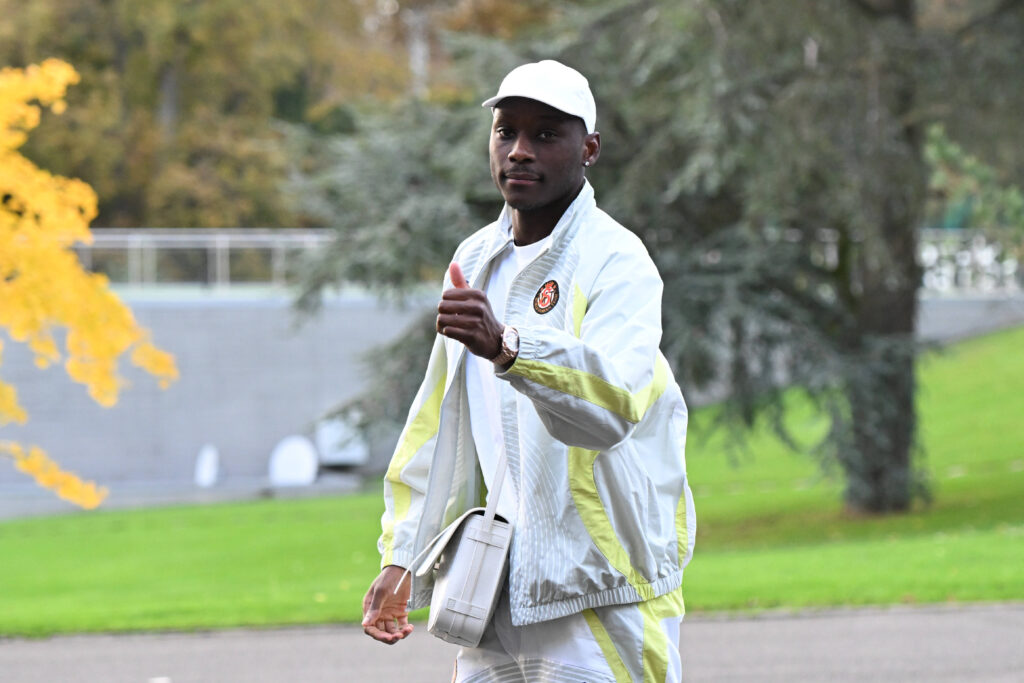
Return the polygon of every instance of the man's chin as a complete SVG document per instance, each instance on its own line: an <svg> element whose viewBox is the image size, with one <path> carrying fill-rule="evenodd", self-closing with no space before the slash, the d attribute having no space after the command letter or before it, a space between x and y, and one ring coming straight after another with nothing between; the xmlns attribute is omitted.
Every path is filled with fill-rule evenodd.
<svg viewBox="0 0 1024 683"><path fill-rule="evenodd" d="M506 196L505 200L509 207L520 212L527 212L536 210L542 208L543 204L538 202L519 197L510 197Z"/></svg>

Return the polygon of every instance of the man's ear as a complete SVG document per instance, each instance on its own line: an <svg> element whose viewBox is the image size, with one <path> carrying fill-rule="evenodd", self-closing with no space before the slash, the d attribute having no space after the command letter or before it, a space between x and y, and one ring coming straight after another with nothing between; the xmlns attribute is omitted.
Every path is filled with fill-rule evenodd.
<svg viewBox="0 0 1024 683"><path fill-rule="evenodd" d="M584 139L582 162L584 166L593 166L599 158L601 145L599 132L595 132L587 135Z"/></svg>

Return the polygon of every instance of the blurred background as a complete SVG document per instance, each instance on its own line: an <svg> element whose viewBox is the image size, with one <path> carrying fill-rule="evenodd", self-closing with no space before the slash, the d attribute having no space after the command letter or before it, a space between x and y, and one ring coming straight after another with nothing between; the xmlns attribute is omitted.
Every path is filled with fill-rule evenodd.
<svg viewBox="0 0 1024 683"><path fill-rule="evenodd" d="M55 56L79 71L62 114L46 111L19 151L41 169L88 182L99 198L92 243L72 246L83 267L103 275L159 345L174 355L182 378L165 390L128 368L130 387L116 407L102 408L58 371L36 368L31 350L8 341L1 376L17 388L30 420L0 426L0 437L44 445L61 464L110 488L109 508L272 498L231 507L164 507L148 512L73 513L48 520L76 538L75 562L95 559L95 583L131 585L113 566L145 561L153 529L168 530L190 579L160 598L141 583L136 595L68 613L61 608L82 597L56 579L24 583L43 558L73 543L35 516L73 510L10 467L0 467L0 518L31 518L0 525L9 592L0 598L0 633L350 620L376 565L380 480L426 362L440 280L458 241L496 217L502 203L487 174L488 112L479 107L514 65L556 57L586 74L596 97L603 155L588 175L601 207L643 239L665 279L663 348L694 412L687 455L701 523L691 603L697 608L1022 599L1024 588L1006 543L1024 528L1023 324L1024 246L1024 3L1013 0L580 0L576 1L418 0L0 0L0 66L23 68ZM737 585L743 564L768 548L797 548L759 586ZM805 577L795 569L828 543L840 574ZM977 565L936 562L931 551L963 556L934 535L971 546ZM852 567L877 550L879 557L914 557L902 569ZM231 556L265 569L240 579L225 568ZM258 528L263 549L225 544ZM869 545L885 538L906 539L902 554ZM790 574L793 593L772 593Z"/></svg>

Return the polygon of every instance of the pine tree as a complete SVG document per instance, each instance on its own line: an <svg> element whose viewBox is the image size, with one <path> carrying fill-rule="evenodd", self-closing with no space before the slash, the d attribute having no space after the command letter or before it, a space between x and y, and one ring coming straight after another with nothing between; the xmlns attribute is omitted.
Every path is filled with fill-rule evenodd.
<svg viewBox="0 0 1024 683"><path fill-rule="evenodd" d="M598 102L598 128L603 134L602 157L590 174L601 206L643 238L665 278L663 346L686 390L719 385L727 391L720 415L733 426L768 418L787 439L783 419L791 392L803 393L829 420L827 436L811 450L826 463L839 463L846 480L845 501L851 509L870 512L905 511L928 487L917 453L914 332L920 276L916 244L927 198L926 124L946 121L964 144L985 152L1012 178L1024 158L1020 145L999 144L992 135L1020 135L1010 124L1024 99L1023 89L1006 88L1006 73L1022 77L1024 2L1009 0L974 4L904 0L647 0L639 2L581 3L513 41L456 35L451 45L461 91L438 107L425 103L373 122L373 138L356 135L304 185L338 218L339 248L313 272L304 301L335 280L350 278L378 287L405 283L394 275L403 265L420 274L445 266L439 258L465 236L465 217L478 216L480 226L496 216L496 193L479 189L487 181L483 134L464 118L513 65L546 57L559 58L588 75ZM341 253L351 244L386 261L395 233L379 227L403 219L411 226L387 267L368 269ZM368 225L346 219L344 196L358 195L381 214ZM376 178L396 173L392 183L372 185L343 170L356 168ZM406 213L416 198L426 201L414 215ZM395 347L385 357L416 352Z"/></svg>

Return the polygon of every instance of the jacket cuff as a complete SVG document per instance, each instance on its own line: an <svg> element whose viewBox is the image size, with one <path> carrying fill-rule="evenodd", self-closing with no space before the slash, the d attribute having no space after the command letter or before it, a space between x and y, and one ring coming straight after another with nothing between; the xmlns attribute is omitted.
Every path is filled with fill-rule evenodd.
<svg viewBox="0 0 1024 683"><path fill-rule="evenodd" d="M536 340L532 339L527 327L518 327L517 325L516 329L519 335L519 351L514 361L505 370L501 370L498 366L495 366L495 376L501 379L508 380L513 376L512 370L520 358L531 359L535 358L538 352L537 344Z"/></svg>
<svg viewBox="0 0 1024 683"><path fill-rule="evenodd" d="M391 553L390 559L387 555L382 556L381 565L380 569L383 570L386 566L393 565L401 567L404 569L413 569L409 566L415 558L411 551L397 550Z"/></svg>

